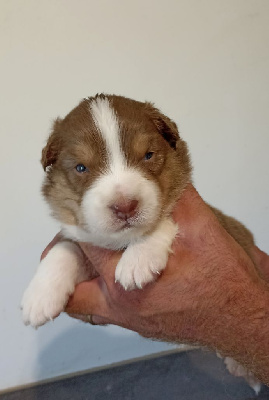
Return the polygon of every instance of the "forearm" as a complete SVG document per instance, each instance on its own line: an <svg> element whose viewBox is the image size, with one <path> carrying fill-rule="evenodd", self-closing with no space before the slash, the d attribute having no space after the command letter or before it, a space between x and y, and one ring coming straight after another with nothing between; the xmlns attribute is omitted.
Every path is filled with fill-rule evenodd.
<svg viewBox="0 0 269 400"><path fill-rule="evenodd" d="M185 332L186 340L193 343L197 342L208 347L218 351L224 356L230 356L255 374L257 378L269 386L269 290L263 282L259 282L248 286L243 285L233 294L226 297L226 301L221 304L222 313L207 315L204 319L201 314L198 319L193 315L193 321L188 321L188 325L195 326L195 329L189 329Z"/></svg>

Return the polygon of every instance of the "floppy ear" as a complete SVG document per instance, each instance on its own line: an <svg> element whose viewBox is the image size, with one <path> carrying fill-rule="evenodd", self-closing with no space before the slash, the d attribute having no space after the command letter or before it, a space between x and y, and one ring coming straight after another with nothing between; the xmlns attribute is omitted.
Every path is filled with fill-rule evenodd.
<svg viewBox="0 0 269 400"><path fill-rule="evenodd" d="M160 133L173 149L177 149L177 142L178 142L180 138L177 126L174 121L173 121L163 114L156 108L154 106L152 103L146 103L146 109L152 120Z"/></svg>
<svg viewBox="0 0 269 400"><path fill-rule="evenodd" d="M57 118L54 122L52 131L49 137L46 145L43 149L42 152L41 163L43 167L43 168L45 172L47 167L52 165L56 162L60 149L60 136L58 133L59 127L61 122L61 118Z"/></svg>

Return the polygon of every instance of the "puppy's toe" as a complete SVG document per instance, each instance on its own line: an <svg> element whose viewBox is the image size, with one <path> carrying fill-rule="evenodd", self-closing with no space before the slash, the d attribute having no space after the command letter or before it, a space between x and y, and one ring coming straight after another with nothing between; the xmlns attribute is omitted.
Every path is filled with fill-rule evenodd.
<svg viewBox="0 0 269 400"><path fill-rule="evenodd" d="M134 289L136 285L135 284L132 267L131 269L129 267L125 261L125 257L123 256L116 268L115 275L115 281L120 283L125 290L130 290Z"/></svg>
<svg viewBox="0 0 269 400"><path fill-rule="evenodd" d="M34 279L30 284L23 297L21 305L23 317L23 322L27 325L31 325L36 328L57 317L64 309L69 297L72 293L74 289L74 285L65 286L64 284L56 286L50 285L38 279Z"/></svg>
<svg viewBox="0 0 269 400"><path fill-rule="evenodd" d="M116 280L127 290L131 290L137 288L141 289L147 284L153 281L157 278L160 273L165 267L167 259L167 255L158 254L154 254L150 251L148 254L144 253L139 255L132 254L131 250L123 254L123 255L117 266L115 276Z"/></svg>

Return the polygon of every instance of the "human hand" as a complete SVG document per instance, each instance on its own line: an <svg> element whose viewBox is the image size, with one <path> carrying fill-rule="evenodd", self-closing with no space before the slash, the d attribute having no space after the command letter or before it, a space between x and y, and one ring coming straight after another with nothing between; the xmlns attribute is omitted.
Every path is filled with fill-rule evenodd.
<svg viewBox="0 0 269 400"><path fill-rule="evenodd" d="M268 363L269 345L269 322L268 315L269 293L267 284L259 275L269 279L269 257L255 246L252 250L252 256L261 273L259 274L253 263L243 250L221 226L215 216L191 185L185 191L174 212L174 220L179 224L179 234L173 245L173 253L170 257L166 269L156 282L148 285L142 290L125 291L115 280L115 269L122 252L115 252L95 247L85 243L79 243L88 263L91 263L95 270L94 274L99 276L88 282L79 283L65 310L71 315L88 322L88 315L92 316L92 321L96 324L112 323L135 331L146 337L176 342L203 345L219 350L223 355L231 356L251 370L265 383L269 383L269 367ZM60 239L57 236L54 242Z"/></svg>
<svg viewBox="0 0 269 400"><path fill-rule="evenodd" d="M93 322L99 324L112 323L138 332L144 336L173 341L206 344L210 331L215 328L219 318L225 307L227 313L228 304L232 298L233 302L245 300L258 284L263 286L254 265L242 249L228 234L220 225L217 218L191 185L184 193L175 210L174 217L179 226L179 234L173 246L173 253L170 257L167 267L155 283L147 285L143 290L136 290L129 292L124 291L120 285L115 282L115 268L121 256L121 252L114 252L82 243L80 245L83 251L93 264L100 276L92 281L79 284L66 309L69 314L79 314L81 319L87 320L86 315L92 315Z"/></svg>

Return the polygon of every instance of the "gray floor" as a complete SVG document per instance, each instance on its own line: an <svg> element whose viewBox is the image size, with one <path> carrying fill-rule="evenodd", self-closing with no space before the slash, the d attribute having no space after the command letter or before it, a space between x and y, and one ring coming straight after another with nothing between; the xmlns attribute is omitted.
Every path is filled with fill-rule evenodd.
<svg viewBox="0 0 269 400"><path fill-rule="evenodd" d="M140 361L126 365L75 377L56 382L44 384L33 388L6 394L0 396L0 400L48 400L52 399L61 400L172 400L240 400L258 399L262 400L269 399L269 388L264 386L258 398L242 379L233 377L226 371L222 361L210 352L196 350L191 352L173 354L149 360Z"/></svg>

